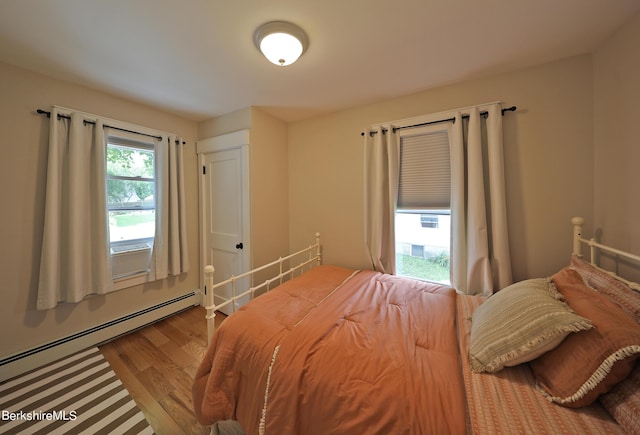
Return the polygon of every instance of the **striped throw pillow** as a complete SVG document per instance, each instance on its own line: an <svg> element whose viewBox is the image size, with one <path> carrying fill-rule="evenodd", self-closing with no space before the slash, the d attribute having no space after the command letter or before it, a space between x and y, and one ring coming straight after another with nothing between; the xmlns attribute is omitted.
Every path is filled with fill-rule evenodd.
<svg viewBox="0 0 640 435"><path fill-rule="evenodd" d="M497 372L505 366L514 366L534 359L559 345L569 333L587 330L594 327L588 319L578 316L561 300L562 296L547 278L537 278L519 282L505 288L490 297L473 313L470 340L470 361L473 372Z"/></svg>

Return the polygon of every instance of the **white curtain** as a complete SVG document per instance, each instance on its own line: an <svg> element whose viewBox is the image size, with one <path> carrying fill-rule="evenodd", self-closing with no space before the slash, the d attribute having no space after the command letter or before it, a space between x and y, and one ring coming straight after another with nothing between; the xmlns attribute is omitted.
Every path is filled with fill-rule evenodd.
<svg viewBox="0 0 640 435"><path fill-rule="evenodd" d="M395 258L395 216L398 194L400 151L398 136L390 125L384 125L365 133L364 145L365 165L364 170L365 204L365 241L367 250L373 269L385 273L394 274L396 269Z"/></svg>
<svg viewBox="0 0 640 435"><path fill-rule="evenodd" d="M55 106L51 113L44 227L37 301L37 308L42 310L53 308L60 302L78 302L93 294L105 294L113 290L106 191L106 151L109 132L117 132L116 136L129 135L116 126L112 130L105 126L103 121L92 116L90 122L84 122L88 114L66 111L62 114L71 119L57 117L62 112ZM152 281L189 271L183 163L183 143L180 138L165 134L156 139L145 133L144 142L154 141L156 190L154 194L156 202L156 225L150 268L145 280ZM126 131L136 127L122 124Z"/></svg>
<svg viewBox="0 0 640 435"><path fill-rule="evenodd" d="M482 118L477 107L470 110L468 125L466 131L460 113L456 114L454 123L450 130L451 164L452 183L451 188L451 285L463 293L488 295L512 283L511 265L507 229L503 151L502 120L501 106L497 103L487 107L488 115L486 121L486 146L483 146L483 137Z"/></svg>
<svg viewBox="0 0 640 435"><path fill-rule="evenodd" d="M106 202L106 142L102 122L85 123L82 114L70 113L70 119L58 119L59 110L53 107L50 118L49 146L44 227L37 301L37 308L41 310L53 308L60 302L78 302L91 294L104 294L113 289L111 273Z"/></svg>
<svg viewBox="0 0 640 435"><path fill-rule="evenodd" d="M189 271L189 264L186 225L186 211L184 185L183 147L181 139L174 136L168 136L163 139L162 145L156 147L156 178L164 181L157 185L156 195L156 225L153 251L149 276L149 280L163 279L170 275L177 275Z"/></svg>
<svg viewBox="0 0 640 435"><path fill-rule="evenodd" d="M451 243L450 265L452 286L463 293L488 295L512 283L512 276L507 228L501 105L497 103L480 107L487 111L486 122L478 106L469 110L469 122L463 121L462 113L455 113L455 122L449 126L451 170ZM392 125L382 125L365 134L364 147L365 163L365 243L373 269L387 273L395 274L395 214L397 206L400 162L400 144L398 134L394 133Z"/></svg>

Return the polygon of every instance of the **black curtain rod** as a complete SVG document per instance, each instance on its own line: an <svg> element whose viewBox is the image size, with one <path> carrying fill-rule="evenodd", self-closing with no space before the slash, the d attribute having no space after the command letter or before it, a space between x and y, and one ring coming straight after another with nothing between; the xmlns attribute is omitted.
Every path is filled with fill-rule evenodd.
<svg viewBox="0 0 640 435"><path fill-rule="evenodd" d="M446 119L438 120L428 122L410 125L405 126L395 127L392 129L394 133L399 130L418 127L440 123L447 122L455 122L455 118L450 118ZM508 108L501 109L501 113L504 117L505 112L510 111L514 111L518 108L516 106L512 106ZM479 113L482 116L487 116L489 112L483 111ZM370 131L369 133L372 138L377 132L377 131ZM470 115L462 115L462 119L468 119ZM382 129L383 134L386 133L387 129ZM365 132L361 132L361 136L365 136Z"/></svg>
<svg viewBox="0 0 640 435"><path fill-rule="evenodd" d="M117 127L111 126L105 124L104 127L106 127L125 132L132 133L154 138L160 140L164 139L160 136L157 136L149 134L137 132L132 130L125 129ZM50 118L51 114L50 112L41 109L37 109L37 114L43 114ZM58 114L58 119L62 118L67 119L71 119L69 115ZM95 121L83 120L84 125L89 124L96 125ZM180 141L177 140L174 142L179 145ZM182 144L187 144L183 140Z"/></svg>

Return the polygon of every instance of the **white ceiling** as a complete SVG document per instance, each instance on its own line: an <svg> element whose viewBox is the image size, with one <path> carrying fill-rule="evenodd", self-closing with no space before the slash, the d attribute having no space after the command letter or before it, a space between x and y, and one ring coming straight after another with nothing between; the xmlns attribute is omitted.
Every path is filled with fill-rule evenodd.
<svg viewBox="0 0 640 435"><path fill-rule="evenodd" d="M252 106L260 106L287 122L478 77L504 72L592 51L640 9L640 0L237 0L0 0L0 61L131 99L198 121ZM252 34L261 23L274 20L293 21L308 32L311 46L296 64L286 67L273 66L254 48Z"/></svg>

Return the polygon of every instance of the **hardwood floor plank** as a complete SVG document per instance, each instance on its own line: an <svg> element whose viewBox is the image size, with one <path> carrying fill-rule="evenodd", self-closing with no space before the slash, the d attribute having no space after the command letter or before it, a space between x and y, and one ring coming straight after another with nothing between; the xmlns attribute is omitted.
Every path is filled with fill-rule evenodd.
<svg viewBox="0 0 640 435"><path fill-rule="evenodd" d="M155 367L162 366L165 370L169 370L179 368L178 364L171 357L166 355L162 352L141 334L138 333L132 338L135 342L137 351L140 357L146 360L150 367ZM151 325L150 327L155 327L155 325Z"/></svg>
<svg viewBox="0 0 640 435"><path fill-rule="evenodd" d="M159 347L159 350L169 357L184 371L192 376L194 376L200 361L193 357L195 356L188 353L180 346L176 343L170 342Z"/></svg>
<svg viewBox="0 0 640 435"><path fill-rule="evenodd" d="M171 342L171 341L167 336L163 334L156 328L155 329L152 324L151 327L143 328L145 329L140 330L141 334L154 345L158 347Z"/></svg>
<svg viewBox="0 0 640 435"><path fill-rule="evenodd" d="M155 432L160 435L169 434L209 434L209 428L201 426L197 421L193 412L191 389L194 375L206 351L207 341L206 311L203 307L197 306L102 345L100 349L136 402ZM218 327L227 316L223 314L218 312L215 320Z"/></svg>
<svg viewBox="0 0 640 435"><path fill-rule="evenodd" d="M182 345L187 343L191 341L190 337L179 329L172 325L169 318L155 324L154 326L173 341Z"/></svg>
<svg viewBox="0 0 640 435"><path fill-rule="evenodd" d="M122 359L127 362L129 368L135 373L137 373L148 368L151 364L149 360L139 353L135 342L136 338L132 333L121 337L116 340L111 342L111 345L115 348Z"/></svg>
<svg viewBox="0 0 640 435"><path fill-rule="evenodd" d="M146 385L138 379L135 375L129 368L126 362L121 359L114 347L109 343L100 346L100 350L122 382L123 383L153 429L156 434L178 434L182 433L182 429L171 416L153 397L148 390Z"/></svg>
<svg viewBox="0 0 640 435"><path fill-rule="evenodd" d="M191 401L187 405L179 398L177 398L173 393L160 401L162 406L169 411L176 421L183 429L184 433L191 434L208 434L211 428L202 426L192 417Z"/></svg>
<svg viewBox="0 0 640 435"><path fill-rule="evenodd" d="M182 346L183 351L190 355L190 357L197 361L196 370L198 366L203 359L206 353L207 347L194 343L189 343Z"/></svg>
<svg viewBox="0 0 640 435"><path fill-rule="evenodd" d="M206 323L204 323L205 309L201 310L190 310L183 313L185 315L177 316L167 319L170 324L184 333L186 333L191 338L190 342L198 342L205 346L207 342L207 336ZM193 324L204 324L205 328L194 328Z"/></svg>
<svg viewBox="0 0 640 435"><path fill-rule="evenodd" d="M171 382L171 378L168 377L166 371L160 371L154 367L150 367L142 372L138 373L137 377L145 386L151 395L158 401L160 401L176 389Z"/></svg>

